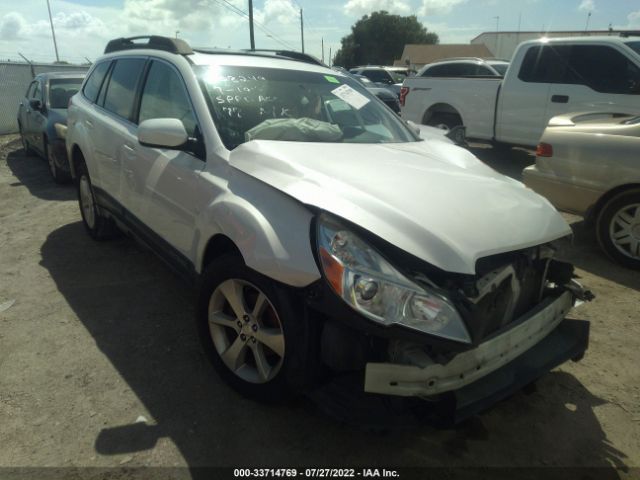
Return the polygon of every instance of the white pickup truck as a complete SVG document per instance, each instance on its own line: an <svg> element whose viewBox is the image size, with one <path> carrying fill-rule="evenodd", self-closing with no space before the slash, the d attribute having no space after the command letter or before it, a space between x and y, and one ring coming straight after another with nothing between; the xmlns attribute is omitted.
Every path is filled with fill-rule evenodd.
<svg viewBox="0 0 640 480"><path fill-rule="evenodd" d="M504 79L493 77L455 78L409 77L404 81L400 97L402 117L415 123L450 128L459 125L466 126L466 137L513 145L536 145L550 118L567 112L586 111L605 111L636 114L640 113L640 37L584 37L541 39L524 42L518 46Z"/></svg>

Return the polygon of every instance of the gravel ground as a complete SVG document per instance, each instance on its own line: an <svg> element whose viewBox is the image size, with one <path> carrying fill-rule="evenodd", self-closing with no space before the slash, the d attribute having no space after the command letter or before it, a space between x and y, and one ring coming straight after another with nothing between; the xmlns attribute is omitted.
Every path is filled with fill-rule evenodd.
<svg viewBox="0 0 640 480"><path fill-rule="evenodd" d="M534 394L519 393L457 428L445 430L423 427L374 434L336 422L305 401L285 406L265 406L239 397L219 380L201 353L193 320L193 291L152 255L127 238L97 243L83 232L73 186L58 186L51 181L44 160L23 154L17 135L0 137L0 467L157 467L340 465L440 467L616 467L609 478L637 478L640 461L639 301L640 275L607 261L578 217L567 217L574 227L575 241L563 254L576 264L583 282L597 294L596 300L575 310L573 316L591 321L591 346L582 362L567 364L540 379ZM497 155L491 148L475 147L474 152L497 170L515 177L533 158L523 149ZM141 470L119 470L120 477L140 476Z"/></svg>

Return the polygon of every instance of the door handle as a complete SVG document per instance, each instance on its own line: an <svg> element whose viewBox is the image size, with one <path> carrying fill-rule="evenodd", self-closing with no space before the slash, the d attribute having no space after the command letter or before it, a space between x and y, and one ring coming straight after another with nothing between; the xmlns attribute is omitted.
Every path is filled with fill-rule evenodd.
<svg viewBox="0 0 640 480"><path fill-rule="evenodd" d="M551 101L554 103L568 103L569 99L569 96L567 95L554 95L551 97Z"/></svg>
<svg viewBox="0 0 640 480"><path fill-rule="evenodd" d="M90 128L93 128L93 123L89 120L85 120L85 125Z"/></svg>

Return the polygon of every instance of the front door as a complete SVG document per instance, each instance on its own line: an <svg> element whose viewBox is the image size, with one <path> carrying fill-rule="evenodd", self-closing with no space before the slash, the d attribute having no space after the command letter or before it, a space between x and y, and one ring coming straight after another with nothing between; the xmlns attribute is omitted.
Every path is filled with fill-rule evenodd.
<svg viewBox="0 0 640 480"><path fill-rule="evenodd" d="M187 258L192 258L196 231L195 217L199 201L200 172L205 168L204 156L182 149L153 148L140 145L132 136L124 145L131 152L123 158L122 183L122 199L124 207L147 227ZM160 60L154 60L151 65L141 95L138 125L146 120L158 118L173 118L181 120L189 136L193 138L200 137L198 124L182 78L174 67Z"/></svg>

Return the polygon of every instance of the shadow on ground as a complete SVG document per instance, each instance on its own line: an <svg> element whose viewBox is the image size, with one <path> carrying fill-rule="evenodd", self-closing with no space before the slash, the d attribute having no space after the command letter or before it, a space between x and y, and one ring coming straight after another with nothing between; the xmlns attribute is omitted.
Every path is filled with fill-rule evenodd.
<svg viewBox="0 0 640 480"><path fill-rule="evenodd" d="M108 242L94 242L86 236L81 222L66 225L51 232L42 246L42 266L47 269L61 293L103 353L152 415L154 425L138 423L95 431L95 449L101 455L150 450L160 438L167 437L177 446L196 478L202 472L194 467L210 466L277 467L298 465L325 466L360 465L370 467L381 466L517 466L570 465L626 468L623 454L611 446L593 410L604 401L594 396L570 374L562 372L551 373L539 381L537 392L527 395L519 393L456 429L440 430L417 426L412 429L375 434L344 426L320 414L315 407L306 401L284 406L267 406L244 399L224 385L210 367L201 351L193 318L193 292L150 254L126 238ZM101 401L119 401L117 393Z"/></svg>
<svg viewBox="0 0 640 480"><path fill-rule="evenodd" d="M6 162L14 176L17 178L17 182L9 184L10 187L17 187L24 186L28 188L31 194L44 200L54 200L63 201L76 199L75 187L71 183L62 185L56 184L51 177L47 163L44 159L34 154L26 154L20 144L20 140L16 139L8 144L6 148L10 150L6 158Z"/></svg>

